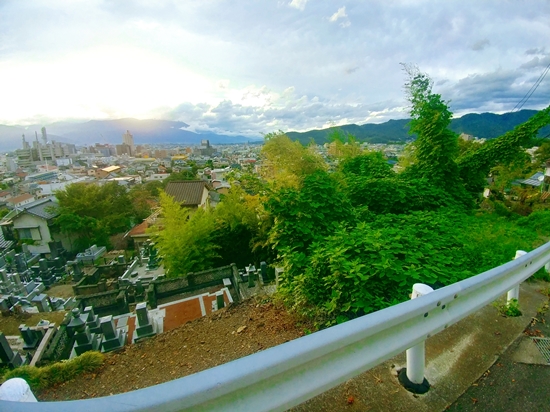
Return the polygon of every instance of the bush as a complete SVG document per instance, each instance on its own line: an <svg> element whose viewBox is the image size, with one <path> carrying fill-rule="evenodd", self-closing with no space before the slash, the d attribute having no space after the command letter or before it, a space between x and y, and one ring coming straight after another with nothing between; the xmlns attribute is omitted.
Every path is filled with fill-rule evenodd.
<svg viewBox="0 0 550 412"><path fill-rule="evenodd" d="M104 355L98 352L90 351L68 361L60 362L40 368L32 366L23 366L12 370L4 374L3 379L6 380L18 377L24 379L29 385L33 391L47 388L67 381L72 379L81 373L92 372L102 366L104 359Z"/></svg>

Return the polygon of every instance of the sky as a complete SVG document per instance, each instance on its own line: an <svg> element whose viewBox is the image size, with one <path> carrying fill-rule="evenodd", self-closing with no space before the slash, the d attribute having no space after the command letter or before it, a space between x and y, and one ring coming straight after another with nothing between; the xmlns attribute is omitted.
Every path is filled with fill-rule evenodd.
<svg viewBox="0 0 550 412"><path fill-rule="evenodd" d="M550 1L464 0L429 1L415 0L324 1L320 0L132 0L0 0L0 124L12 125L47 124L55 121L127 118L180 120L190 125L188 131L254 136L278 130L303 131L336 125L374 123L409 117L404 87L407 78L400 63L415 65L433 79L433 91L447 100L456 117L468 113L512 111L550 64ZM548 74L522 108L540 109L550 105L550 78Z"/></svg>

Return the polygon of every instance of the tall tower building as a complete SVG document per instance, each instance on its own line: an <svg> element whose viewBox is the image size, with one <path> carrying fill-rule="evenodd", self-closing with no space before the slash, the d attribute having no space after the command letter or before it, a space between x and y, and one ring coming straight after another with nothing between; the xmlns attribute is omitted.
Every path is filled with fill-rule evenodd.
<svg viewBox="0 0 550 412"><path fill-rule="evenodd" d="M133 135L131 134L130 133L128 129L124 135L123 135L122 139L122 143L127 145L130 146L134 146L134 144Z"/></svg>
<svg viewBox="0 0 550 412"><path fill-rule="evenodd" d="M47 135L46 128L44 127L42 127L41 130L43 142L44 145L47 145Z"/></svg>
<svg viewBox="0 0 550 412"><path fill-rule="evenodd" d="M126 146L128 147L128 151L131 156L135 155L135 149L133 135L131 135L128 129L124 135L123 133L122 140L122 145L120 146Z"/></svg>

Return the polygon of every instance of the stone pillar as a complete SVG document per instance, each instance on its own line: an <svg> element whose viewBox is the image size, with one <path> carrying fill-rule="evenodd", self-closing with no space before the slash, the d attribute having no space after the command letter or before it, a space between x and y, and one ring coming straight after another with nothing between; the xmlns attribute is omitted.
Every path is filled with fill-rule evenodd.
<svg viewBox="0 0 550 412"><path fill-rule="evenodd" d="M33 298L31 302L38 308L39 312L50 312L51 310L46 294L39 294Z"/></svg>
<svg viewBox="0 0 550 412"><path fill-rule="evenodd" d="M268 277L267 274L267 263L264 261L263 260L260 264L260 268L259 281L262 286L266 281Z"/></svg>
<svg viewBox="0 0 550 412"><path fill-rule="evenodd" d="M10 368L12 369L19 366L23 365L23 360L19 353L13 351L10 346L4 334L0 331L0 360Z"/></svg>
<svg viewBox="0 0 550 412"><path fill-rule="evenodd" d="M25 343L23 347L26 351L27 350L35 349L38 345L42 339L43 335L43 330L39 330L35 328L30 328L24 324L19 325L19 329Z"/></svg>
<svg viewBox="0 0 550 412"><path fill-rule="evenodd" d="M50 268L48 267L48 263L46 259L40 259L39 262L40 273L39 273L43 283L47 287L51 286L55 281L55 279Z"/></svg>
<svg viewBox="0 0 550 412"><path fill-rule="evenodd" d="M102 330L100 325L99 316L94 313L93 308L92 306L86 306L83 312L88 314L88 319L86 323L92 333L101 333Z"/></svg>
<svg viewBox="0 0 550 412"><path fill-rule="evenodd" d="M23 272L27 270L27 266L25 258L25 256L23 253L19 253L15 255L15 260L16 270L19 272Z"/></svg>
<svg viewBox="0 0 550 412"><path fill-rule="evenodd" d="M101 318L100 322L103 335L101 346L101 352L108 352L120 349L125 345L126 339L126 333L122 330L116 330L112 315Z"/></svg>
<svg viewBox="0 0 550 412"><path fill-rule="evenodd" d="M136 317L137 323L133 339L134 343L144 338L153 336L157 333L153 330L153 326L150 321L149 316L147 311L146 302L141 302L136 305Z"/></svg>
<svg viewBox="0 0 550 412"><path fill-rule="evenodd" d="M81 316L79 308L76 308L71 311L73 317L67 328L72 330L76 342L73 348L76 355L80 355L85 352L92 350L98 351L101 343L101 336L97 334L92 334L86 323L89 314L83 314L86 316Z"/></svg>

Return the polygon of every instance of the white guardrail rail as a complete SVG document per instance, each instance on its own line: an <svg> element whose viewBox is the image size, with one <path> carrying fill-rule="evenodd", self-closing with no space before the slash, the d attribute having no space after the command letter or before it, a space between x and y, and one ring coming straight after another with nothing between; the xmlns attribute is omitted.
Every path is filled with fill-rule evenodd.
<svg viewBox="0 0 550 412"><path fill-rule="evenodd" d="M535 250L499 267L408 301L225 364L188 376L151 387L111 396L77 401L28 403L0 401L0 411L20 412L155 411L282 411L299 404L369 369L418 344L490 303L525 280L550 261L550 242Z"/></svg>

